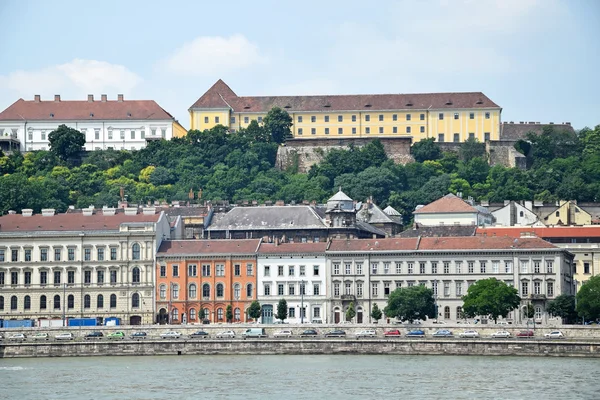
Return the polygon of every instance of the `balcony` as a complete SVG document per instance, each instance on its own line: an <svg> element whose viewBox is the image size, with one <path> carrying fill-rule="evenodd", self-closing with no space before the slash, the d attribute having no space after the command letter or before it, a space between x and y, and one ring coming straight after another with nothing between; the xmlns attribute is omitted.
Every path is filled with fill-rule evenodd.
<svg viewBox="0 0 600 400"><path fill-rule="evenodd" d="M532 300L546 300L546 295L544 294L530 294L529 297Z"/></svg>
<svg viewBox="0 0 600 400"><path fill-rule="evenodd" d="M346 295L341 295L341 300L344 301L355 301L356 299L357 298L353 295L349 294L344 294Z"/></svg>

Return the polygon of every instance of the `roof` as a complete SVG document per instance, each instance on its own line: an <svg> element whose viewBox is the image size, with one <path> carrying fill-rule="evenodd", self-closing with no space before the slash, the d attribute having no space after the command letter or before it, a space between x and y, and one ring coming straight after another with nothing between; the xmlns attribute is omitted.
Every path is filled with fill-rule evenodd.
<svg viewBox="0 0 600 400"><path fill-rule="evenodd" d="M353 199L352 199L348 196L340 189L336 194L327 200L327 202L334 201L353 201Z"/></svg>
<svg viewBox="0 0 600 400"><path fill-rule="evenodd" d="M416 238L389 238L385 239L364 239L342 240L332 240L328 251L333 252L351 252L374 251L403 251L401 250L413 251L417 249L418 239Z"/></svg>
<svg viewBox="0 0 600 400"><path fill-rule="evenodd" d="M542 133L544 127L553 127L559 130L566 130L574 133L575 132L573 128L570 124L543 124L530 122L521 124L507 123L506 122L500 125L500 140L517 140L524 139L529 132L533 132L538 135Z"/></svg>
<svg viewBox="0 0 600 400"><path fill-rule="evenodd" d="M44 216L41 214L37 214L27 217L20 214L11 214L0 216L0 233L15 232L32 232L55 231L108 231L119 230L121 223L154 223L158 221L160 217L161 213L148 215L143 214L129 215L122 213L117 213L114 215L95 214L88 216L81 213L71 213L67 214L58 214L51 216Z"/></svg>
<svg viewBox="0 0 600 400"><path fill-rule="evenodd" d="M386 214L390 216L401 216L401 214L391 206L388 205L383 211Z"/></svg>
<svg viewBox="0 0 600 400"><path fill-rule="evenodd" d="M220 79L189 108L191 109L229 108L236 112L265 113L274 107L279 107L290 112L309 111L325 112L332 111L363 110L409 110L479 108L501 108L481 92L441 93L399 94L328 95L306 96L253 96L243 97L237 96L226 83Z"/></svg>
<svg viewBox="0 0 600 400"><path fill-rule="evenodd" d="M526 235L535 236L542 238L565 238L588 237L600 237L600 226L589 226L585 227L573 226L566 226L564 227L501 227L477 228L476 235L499 236L506 236L516 238Z"/></svg>
<svg viewBox="0 0 600 400"><path fill-rule="evenodd" d="M472 225L448 225L446 226L420 226L416 228L408 229L398 234L398 236L405 238L412 237L450 237L474 236L476 232L476 226Z"/></svg>
<svg viewBox="0 0 600 400"><path fill-rule="evenodd" d="M370 224L382 224L389 223L398 224L399 222L393 219L387 214L383 211L373 202L363 204L361 208L357 212L357 218L361 220Z"/></svg>
<svg viewBox="0 0 600 400"><path fill-rule="evenodd" d="M413 214L445 213L478 213L478 210L460 198L450 193L437 200L414 211Z"/></svg>
<svg viewBox="0 0 600 400"><path fill-rule="evenodd" d="M312 207L308 206L261 206L259 207L235 207L208 228L209 231L222 230L262 230L285 229L321 229L326 228L324 221L318 216Z"/></svg>
<svg viewBox="0 0 600 400"><path fill-rule="evenodd" d="M206 217L209 212L209 208L204 206L200 207L192 206L166 207L157 207L157 210L164 211L169 217L173 216L192 217Z"/></svg>
<svg viewBox="0 0 600 400"><path fill-rule="evenodd" d="M328 243L326 242L317 242L315 243L283 243L279 244L267 243L262 243L259 248L258 253L261 254L288 254L311 253L325 253Z"/></svg>
<svg viewBox="0 0 600 400"><path fill-rule="evenodd" d="M260 239L246 239L228 240L230 239L216 240L185 240L163 241L157 253L157 257L175 255L202 255L225 254L255 254L260 243Z"/></svg>
<svg viewBox="0 0 600 400"><path fill-rule="evenodd" d="M84 120L88 121L103 120L174 120L173 116L166 111L153 100L133 100L81 101L75 100L61 101L28 101L20 99L0 113L0 121L49 121Z"/></svg>

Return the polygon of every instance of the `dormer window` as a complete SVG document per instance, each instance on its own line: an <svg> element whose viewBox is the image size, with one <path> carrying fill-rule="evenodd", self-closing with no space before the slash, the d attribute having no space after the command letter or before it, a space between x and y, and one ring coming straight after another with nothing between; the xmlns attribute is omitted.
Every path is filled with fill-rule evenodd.
<svg viewBox="0 0 600 400"><path fill-rule="evenodd" d="M323 107L328 108L332 106L328 103L323 106Z"/></svg>
<svg viewBox="0 0 600 400"><path fill-rule="evenodd" d="M372 108L372 105L368 103L367 104L366 103L364 107L370 108L371 106Z"/></svg>
<svg viewBox="0 0 600 400"><path fill-rule="evenodd" d="M292 107L288 104L284 106L285 109L289 109Z"/></svg>
<svg viewBox="0 0 600 400"><path fill-rule="evenodd" d="M483 102L480 98L476 103L477 104L483 104Z"/></svg>
<svg viewBox="0 0 600 400"><path fill-rule="evenodd" d="M411 107L409 106L413 106L413 103L410 101L409 100L406 104L406 106Z"/></svg>
<svg viewBox="0 0 600 400"><path fill-rule="evenodd" d="M53 118L54 118L54 113L50 113L50 117Z"/></svg>
<svg viewBox="0 0 600 400"><path fill-rule="evenodd" d="M94 114L92 113L90 113L90 118L93 118L94 116Z"/></svg>
<svg viewBox="0 0 600 400"><path fill-rule="evenodd" d="M451 100L449 100L444 104L448 105L452 105L453 104Z"/></svg>
<svg viewBox="0 0 600 400"><path fill-rule="evenodd" d="M251 106L248 105L244 106L244 109L250 109L250 107Z"/></svg>
<svg viewBox="0 0 600 400"><path fill-rule="evenodd" d="M129 111L127 114L127 117L131 117L132 115Z"/></svg>

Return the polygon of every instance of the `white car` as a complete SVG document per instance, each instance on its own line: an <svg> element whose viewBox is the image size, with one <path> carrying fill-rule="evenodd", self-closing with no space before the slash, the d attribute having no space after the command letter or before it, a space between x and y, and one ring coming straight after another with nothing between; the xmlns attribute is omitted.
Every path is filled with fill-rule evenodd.
<svg viewBox="0 0 600 400"><path fill-rule="evenodd" d="M46 333L37 333L29 337L34 341L41 340L49 340L49 335Z"/></svg>
<svg viewBox="0 0 600 400"><path fill-rule="evenodd" d="M375 330L371 329L368 329L359 331L355 334L356 336L356 338L365 337L376 337L377 335Z"/></svg>
<svg viewBox="0 0 600 400"><path fill-rule="evenodd" d="M163 339L178 339L181 337L181 333L176 331L169 331L161 334L160 337Z"/></svg>
<svg viewBox="0 0 600 400"><path fill-rule="evenodd" d="M74 337L72 333L62 333L55 335L55 340L74 340Z"/></svg>
<svg viewBox="0 0 600 400"><path fill-rule="evenodd" d="M479 337L479 333L477 331L471 330L467 330L462 332L459 334L459 337L464 338L477 338Z"/></svg>
<svg viewBox="0 0 600 400"><path fill-rule="evenodd" d="M216 335L216 338L235 338L235 332L231 330L227 330L219 333Z"/></svg>
<svg viewBox="0 0 600 400"><path fill-rule="evenodd" d="M17 333L10 336L8 338L9 341L22 341L26 340L27 336L26 335L21 333Z"/></svg>
<svg viewBox="0 0 600 400"><path fill-rule="evenodd" d="M275 332L273 336L276 338L283 337L289 337L293 336L293 332L290 330L281 330L276 332Z"/></svg>
<svg viewBox="0 0 600 400"><path fill-rule="evenodd" d="M511 336L511 334L507 331L497 331L490 336L493 338L510 338Z"/></svg>
<svg viewBox="0 0 600 400"><path fill-rule="evenodd" d="M543 336L546 338L556 339L563 338L564 338L564 334L560 331L553 331L549 333L547 333Z"/></svg>

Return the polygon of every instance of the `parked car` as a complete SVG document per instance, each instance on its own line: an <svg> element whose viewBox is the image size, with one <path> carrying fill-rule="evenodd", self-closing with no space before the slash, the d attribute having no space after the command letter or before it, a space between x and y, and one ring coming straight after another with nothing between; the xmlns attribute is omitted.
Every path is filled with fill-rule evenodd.
<svg viewBox="0 0 600 400"><path fill-rule="evenodd" d="M445 321L441 320L435 320L434 319L433 324L448 324Z"/></svg>
<svg viewBox="0 0 600 400"><path fill-rule="evenodd" d="M425 332L422 330L411 330L406 333L405 337L425 337Z"/></svg>
<svg viewBox="0 0 600 400"><path fill-rule="evenodd" d="M293 332L290 330L282 330L275 332L273 336L276 338L290 337L293 336Z"/></svg>
<svg viewBox="0 0 600 400"><path fill-rule="evenodd" d="M189 335L191 339L196 338L208 338L209 336L209 334L207 332L200 330Z"/></svg>
<svg viewBox="0 0 600 400"><path fill-rule="evenodd" d="M510 324L506 321L498 321L497 320L496 325L508 325Z"/></svg>
<svg viewBox="0 0 600 400"><path fill-rule="evenodd" d="M433 333L432 337L452 337L454 336L452 331L445 329L440 329Z"/></svg>
<svg viewBox="0 0 600 400"><path fill-rule="evenodd" d="M511 335L508 331L502 330L500 331L495 332L490 336L493 338L510 338L511 336Z"/></svg>
<svg viewBox="0 0 600 400"><path fill-rule="evenodd" d="M163 333L159 336L163 339L178 339L181 337L181 333L176 331L168 331Z"/></svg>
<svg viewBox="0 0 600 400"><path fill-rule="evenodd" d="M553 331L549 333L547 333L543 336L546 338L557 339L564 338L564 334L560 331Z"/></svg>
<svg viewBox="0 0 600 400"><path fill-rule="evenodd" d="M108 334L107 337L109 339L124 339L125 337L125 336L124 332L120 331L116 331Z"/></svg>
<svg viewBox="0 0 600 400"><path fill-rule="evenodd" d="M367 330L362 330L355 333L356 338L365 337L376 337L377 335L375 330L371 329L365 329Z"/></svg>
<svg viewBox="0 0 600 400"><path fill-rule="evenodd" d="M470 322L465 320L464 321L460 321L460 320L456 322L457 324L466 325L471 325L471 323Z"/></svg>
<svg viewBox="0 0 600 400"><path fill-rule="evenodd" d="M460 338L479 338L479 334L477 331L471 330L466 330L462 332L459 335Z"/></svg>
<svg viewBox="0 0 600 400"><path fill-rule="evenodd" d="M84 336L85 341L86 340L95 339L100 339L104 336L102 331L92 331Z"/></svg>
<svg viewBox="0 0 600 400"><path fill-rule="evenodd" d="M249 328L241 334L243 339L250 338L267 338L268 336L265 329L263 328Z"/></svg>
<svg viewBox="0 0 600 400"><path fill-rule="evenodd" d="M517 337L532 337L534 336L534 332L531 330L527 330L525 331L521 331L516 334Z"/></svg>
<svg viewBox="0 0 600 400"><path fill-rule="evenodd" d="M221 332L216 335L216 338L235 338L235 332L231 330L227 330Z"/></svg>
<svg viewBox="0 0 600 400"><path fill-rule="evenodd" d="M324 336L325 337L345 337L346 335L345 331L338 329L336 329L325 333Z"/></svg>
<svg viewBox="0 0 600 400"><path fill-rule="evenodd" d="M147 337L147 333L142 331L138 331L136 332L132 332L134 333L130 334L130 339L146 339Z"/></svg>
<svg viewBox="0 0 600 400"><path fill-rule="evenodd" d="M37 333L29 337L34 341L41 340L49 340L49 336L48 333Z"/></svg>
<svg viewBox="0 0 600 400"><path fill-rule="evenodd" d="M300 337L317 336L318 336L318 332L316 330L312 329L306 329L308 330L304 330L300 335Z"/></svg>
<svg viewBox="0 0 600 400"><path fill-rule="evenodd" d="M69 332L70 333L62 333L55 335L55 340L74 340L74 338L73 334Z"/></svg>
<svg viewBox="0 0 600 400"><path fill-rule="evenodd" d="M401 334L400 330L396 329L392 329L394 330L389 330L385 332L384 331L384 336L387 337L397 337L401 336Z"/></svg>
<svg viewBox="0 0 600 400"><path fill-rule="evenodd" d="M9 341L22 341L26 340L27 336L25 334L21 333L16 333L18 334L13 334L10 336L8 338Z"/></svg>

